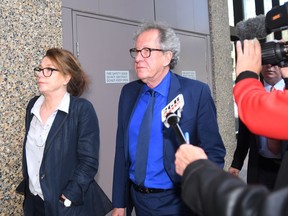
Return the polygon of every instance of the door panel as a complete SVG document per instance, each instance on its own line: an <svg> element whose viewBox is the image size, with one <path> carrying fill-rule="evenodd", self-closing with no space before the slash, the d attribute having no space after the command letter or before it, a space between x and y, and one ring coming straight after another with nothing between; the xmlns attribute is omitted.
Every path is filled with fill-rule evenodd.
<svg viewBox="0 0 288 216"><path fill-rule="evenodd" d="M114 1L116 0L99 0L99 3L100 13L106 15L110 16L123 18L125 19L138 21L155 19L154 18L155 14L154 13L154 0L120 0Z"/></svg>
<svg viewBox="0 0 288 216"><path fill-rule="evenodd" d="M131 81L135 79L135 75L133 69L132 60L128 51L132 44L131 36L136 28L134 24L117 22L113 20L106 19L102 19L96 16L87 16L76 12L74 17L76 25L76 40L79 45L76 48L75 54L79 52L78 58L84 69L88 74L91 82L89 89L83 96L92 102L97 113L100 125L100 158L99 171L96 178L107 194L111 197L114 158L117 123L117 116L118 102L121 89L125 83L106 83L105 78L105 71L129 71L129 77Z"/></svg>
<svg viewBox="0 0 288 216"><path fill-rule="evenodd" d="M155 12L156 20L164 20L169 23L173 27L178 29L185 30L198 33L209 34L209 23L208 4L207 0L168 0L155 0Z"/></svg>
<svg viewBox="0 0 288 216"><path fill-rule="evenodd" d="M212 90L212 86L210 68L210 64L209 57L210 55L208 45L208 40L206 36L196 35L191 33L187 33L179 32L178 35L180 39L181 43L181 47L180 58L178 63L174 71L176 73L185 76L182 72L187 71L193 71L196 75L196 79L203 82L208 84Z"/></svg>

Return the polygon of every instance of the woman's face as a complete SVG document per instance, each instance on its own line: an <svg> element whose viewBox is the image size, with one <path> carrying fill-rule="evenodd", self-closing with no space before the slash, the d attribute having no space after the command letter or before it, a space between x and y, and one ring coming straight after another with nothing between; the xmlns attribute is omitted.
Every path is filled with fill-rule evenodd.
<svg viewBox="0 0 288 216"><path fill-rule="evenodd" d="M44 57L41 62L39 66L40 71L37 74L37 82L39 90L44 96L47 95L55 95L60 94L67 91L67 85L70 79L70 75L65 75L61 70L60 72L59 67L51 61L48 57Z"/></svg>

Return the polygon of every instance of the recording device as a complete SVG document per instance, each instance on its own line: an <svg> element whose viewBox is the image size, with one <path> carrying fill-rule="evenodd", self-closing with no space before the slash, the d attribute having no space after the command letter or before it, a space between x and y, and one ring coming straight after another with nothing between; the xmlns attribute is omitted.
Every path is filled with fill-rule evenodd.
<svg viewBox="0 0 288 216"><path fill-rule="evenodd" d="M288 2L287 2L281 6L278 6L272 9L266 15L258 15L257 17L248 19L245 21L241 21L235 25L235 32L238 38L242 41L246 39L251 39L256 38L260 40L266 37L270 33L284 30L288 28ZM262 65L268 65L266 64L277 65L280 67L284 67L288 66L288 42L280 42L270 41L272 42L261 43L262 57Z"/></svg>
<svg viewBox="0 0 288 216"><path fill-rule="evenodd" d="M182 143L186 143L186 140L184 135L178 123L180 120L180 118L174 113L169 113L166 120L169 125L174 129L174 131L178 137L180 142Z"/></svg>
<svg viewBox="0 0 288 216"><path fill-rule="evenodd" d="M178 123L179 123L181 117L181 113L183 109L184 105L184 99L182 94L180 94L174 98L168 105L163 108L161 113L162 119L162 121L167 128L168 128L171 126L178 137L180 142L182 143L186 143L186 140L184 135Z"/></svg>

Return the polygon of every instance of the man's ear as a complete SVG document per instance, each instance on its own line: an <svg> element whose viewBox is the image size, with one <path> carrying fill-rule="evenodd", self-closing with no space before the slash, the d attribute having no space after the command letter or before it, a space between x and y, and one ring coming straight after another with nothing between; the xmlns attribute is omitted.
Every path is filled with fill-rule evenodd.
<svg viewBox="0 0 288 216"><path fill-rule="evenodd" d="M168 66L170 63L173 56L173 53L170 51L166 51L164 54L164 59L163 64L164 66Z"/></svg>

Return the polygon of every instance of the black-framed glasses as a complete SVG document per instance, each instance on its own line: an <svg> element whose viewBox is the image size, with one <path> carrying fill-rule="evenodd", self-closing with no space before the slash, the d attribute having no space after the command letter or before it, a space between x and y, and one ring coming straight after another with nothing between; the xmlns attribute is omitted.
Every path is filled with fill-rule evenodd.
<svg viewBox="0 0 288 216"><path fill-rule="evenodd" d="M140 51L142 57L145 58L149 58L151 56L151 52L154 51L158 51L165 52L166 50L151 48L143 47L145 48L140 49L140 50L135 48L131 48L129 51L132 58L135 58Z"/></svg>
<svg viewBox="0 0 288 216"><path fill-rule="evenodd" d="M34 67L34 72L35 76L39 76L38 75L41 71L43 75L45 77L50 77L54 71L59 71L59 70L54 68L48 67L44 68L36 67L35 69Z"/></svg>

